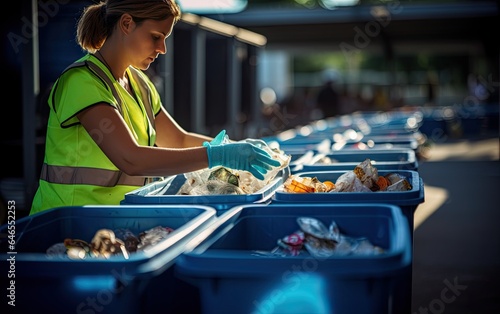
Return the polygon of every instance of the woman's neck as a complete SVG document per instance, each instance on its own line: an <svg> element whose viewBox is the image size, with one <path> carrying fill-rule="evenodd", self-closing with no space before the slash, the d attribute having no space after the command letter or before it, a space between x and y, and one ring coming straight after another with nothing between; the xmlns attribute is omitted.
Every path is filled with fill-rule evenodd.
<svg viewBox="0 0 500 314"><path fill-rule="evenodd" d="M116 80L119 81L126 79L126 66L121 65L120 58L116 57L112 51L103 46L100 50L97 51L95 55L106 65Z"/></svg>
<svg viewBox="0 0 500 314"><path fill-rule="evenodd" d="M106 55L106 51L101 48L100 50L95 53L95 56L101 60L109 70L112 74L115 80L126 90L132 95L132 92L128 78L126 74L126 68L118 70L119 66L119 60L112 58L111 60L109 52Z"/></svg>

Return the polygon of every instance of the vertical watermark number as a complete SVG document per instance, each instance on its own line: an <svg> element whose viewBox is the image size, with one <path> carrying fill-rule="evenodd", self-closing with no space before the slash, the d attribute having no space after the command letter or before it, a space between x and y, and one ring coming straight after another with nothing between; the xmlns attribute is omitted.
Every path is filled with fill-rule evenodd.
<svg viewBox="0 0 500 314"><path fill-rule="evenodd" d="M7 203L7 235L7 241L8 245L7 260L9 266L7 274L8 281L7 282L7 303L11 306L15 306L16 297L15 294L15 266L16 260L15 260L17 252L16 251L16 229L15 231L16 217L15 212L16 210L15 201L10 199Z"/></svg>

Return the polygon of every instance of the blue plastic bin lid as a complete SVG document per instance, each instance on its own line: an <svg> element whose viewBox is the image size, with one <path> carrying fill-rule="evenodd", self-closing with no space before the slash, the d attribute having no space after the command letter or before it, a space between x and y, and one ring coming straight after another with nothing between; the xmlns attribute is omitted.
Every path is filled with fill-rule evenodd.
<svg viewBox="0 0 500 314"><path fill-rule="evenodd" d="M418 162L415 151L411 149L395 149L393 150L342 150L325 154L317 154L302 164L301 172L336 170L352 170L360 163L367 159L370 159L372 163L377 169L384 170L418 170ZM320 163L320 160L325 157L330 158L333 162L330 164Z"/></svg>
<svg viewBox="0 0 500 314"><path fill-rule="evenodd" d="M291 160L289 166L291 174L302 170L303 165L311 162L315 155L315 152L311 150L303 152L293 152L288 154L291 156Z"/></svg>
<svg viewBox="0 0 500 314"><path fill-rule="evenodd" d="M412 190L399 192L393 191L361 192L339 192L317 193L294 193L284 192L283 185L276 191L273 197L273 201L280 202L294 203L298 202L317 203L357 203L361 202L382 203L388 203L401 206L412 206L415 208L424 201L424 191L423 182L418 173L412 170L400 170L396 171L388 170L382 170L377 172L382 176L391 173L396 173L405 177L412 186ZM300 172L293 175L300 177L315 177L320 181L331 181L335 183L338 178L347 171L344 170L334 170L330 171L322 171Z"/></svg>
<svg viewBox="0 0 500 314"><path fill-rule="evenodd" d="M291 157L290 166L294 166L299 165L306 164L311 162L315 155L314 151L309 150L304 153L294 152L288 155L292 156Z"/></svg>
<svg viewBox="0 0 500 314"><path fill-rule="evenodd" d="M125 194L122 204L196 204L210 206L218 210L226 210L238 204L263 203L271 200L272 196L278 187L281 186L288 176L290 170L288 167L283 170L283 174L277 176L263 188L255 193L236 195L176 195L186 181L186 177L182 174L166 178L165 180L151 183L131 192Z"/></svg>
<svg viewBox="0 0 500 314"><path fill-rule="evenodd" d="M363 140L371 140L375 142L384 142L382 143L391 142L395 143L400 142L411 142L416 141L416 138L414 134L392 134L372 135L368 134L363 137Z"/></svg>
<svg viewBox="0 0 500 314"><path fill-rule="evenodd" d="M279 148L287 154L300 153L305 153L309 151L318 152L327 152L331 150L331 145L332 141L328 139L323 139L316 141L311 141L310 139L306 139L302 141L288 142L279 144Z"/></svg>
<svg viewBox="0 0 500 314"><path fill-rule="evenodd" d="M171 266L178 255L182 253L187 242L215 220L215 209L207 206L184 206L180 205L150 206L145 205L137 206L124 206L89 206L61 207L48 210L29 216L17 220L15 226L15 248L9 247L8 238L1 238L0 243L1 251L0 256L2 268L7 269L8 257L14 255L16 262L16 276L32 278L38 277L55 278L85 276L104 276L111 277L118 273L125 276L149 278ZM63 242L65 238L79 239L90 242L97 231L104 228L112 230L121 229L127 229L136 234L157 226L171 227L175 230L168 237L157 244L138 252L130 253L128 260L121 256L112 256L108 259L102 258L88 258L81 260L73 260L66 256L54 256L46 254L47 249L55 244ZM0 229L0 233L8 235L9 225L2 225Z"/></svg>
<svg viewBox="0 0 500 314"><path fill-rule="evenodd" d="M411 252L410 233L406 219L397 206L386 204L359 203L357 204L315 204L245 205L237 206L224 213L205 231L210 235L199 241L195 238L176 262L175 268L180 274L202 278L240 277L271 276L281 276L285 270L295 270L306 261L308 266L314 265L314 272L329 276L377 277L396 273L411 263ZM256 251L271 251L277 244L277 240L298 230L296 219L302 216L313 217L328 225L333 219L344 235L355 237L367 237L370 242L383 248L386 253L371 255L349 255L325 257L320 259L312 256L302 255L294 256L258 255Z"/></svg>
<svg viewBox="0 0 500 314"><path fill-rule="evenodd" d="M283 141L280 142L280 144L285 146L288 145L298 145L302 146L315 145L320 145L324 143L329 143L331 139L320 137L313 137L310 136L306 137L297 137Z"/></svg>
<svg viewBox="0 0 500 314"><path fill-rule="evenodd" d="M413 150L417 150L419 146L418 142L416 138L403 136L404 137L382 136L371 136L369 137L365 137L360 140L356 140L341 142L336 142L331 145L331 150L336 151L342 149L357 149L358 146L362 144L368 149L382 149L386 150L391 149L395 149L408 148Z"/></svg>

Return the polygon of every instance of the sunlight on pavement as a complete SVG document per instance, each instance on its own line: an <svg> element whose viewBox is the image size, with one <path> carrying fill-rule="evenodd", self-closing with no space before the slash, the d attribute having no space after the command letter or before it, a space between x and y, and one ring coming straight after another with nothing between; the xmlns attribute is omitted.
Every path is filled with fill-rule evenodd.
<svg viewBox="0 0 500 314"><path fill-rule="evenodd" d="M475 160L499 160L500 151L499 138L492 138L476 141L470 141L466 140L449 143L441 143L433 145L429 151L426 162L439 161ZM425 220L442 206L447 200L449 196L448 190L438 187L429 186L424 184L424 202L418 206L414 214L414 230L416 230Z"/></svg>
<svg viewBox="0 0 500 314"><path fill-rule="evenodd" d="M473 142L465 140L452 143L442 143L433 145L430 149L428 159L429 161L456 160L499 160L500 151L499 138L493 138Z"/></svg>
<svg viewBox="0 0 500 314"><path fill-rule="evenodd" d="M416 210L414 214L414 231L431 215L436 211L445 203L448 198L448 191L442 188L424 185L424 202L419 205Z"/></svg>

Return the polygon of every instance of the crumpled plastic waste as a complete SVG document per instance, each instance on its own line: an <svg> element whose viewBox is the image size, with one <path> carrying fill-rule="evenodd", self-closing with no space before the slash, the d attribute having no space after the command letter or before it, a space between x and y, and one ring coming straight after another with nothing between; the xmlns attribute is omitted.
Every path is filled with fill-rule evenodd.
<svg viewBox="0 0 500 314"><path fill-rule="evenodd" d="M172 228L160 226L155 227L140 233L139 238L140 242L137 246L137 250L143 250L149 247L157 244L168 237L169 234L174 231Z"/></svg>
<svg viewBox="0 0 500 314"><path fill-rule="evenodd" d="M114 231L117 238L122 239L124 243L125 247L128 252L136 252L138 246L140 242L140 239L133 233L128 229L119 228L121 229L117 229Z"/></svg>
<svg viewBox="0 0 500 314"><path fill-rule="evenodd" d="M356 175L356 176L362 183L365 186L371 190L376 190L379 188L375 188L377 180L378 180L378 170L371 164L371 160L369 159L365 159L364 161L356 166L353 171Z"/></svg>
<svg viewBox="0 0 500 314"><path fill-rule="evenodd" d="M263 189L268 184L285 168L289 166L291 156L276 148L270 148L267 144L258 146L269 153L272 158L280 162L280 166L274 167L265 174L263 180L256 179L250 172L246 171L232 169L225 167L218 167L210 169L204 169L184 174L186 181L175 195L217 195L215 194L226 195L251 194ZM226 143L230 142L227 134L222 143Z"/></svg>
<svg viewBox="0 0 500 314"><path fill-rule="evenodd" d="M287 192L300 193L323 192L328 192L332 190L336 186L330 181L326 181L322 182L315 178L305 177L301 177L292 175L287 178L284 184L284 190Z"/></svg>
<svg viewBox="0 0 500 314"><path fill-rule="evenodd" d="M67 255L67 249L64 243L56 243L47 249L46 252L47 256L56 257L62 257Z"/></svg>
<svg viewBox="0 0 500 314"><path fill-rule="evenodd" d="M358 255L375 255L382 254L386 251L378 246L372 244L367 238L363 237L355 238L341 233L335 221L332 220L328 228L318 219L310 217L298 217L297 222L300 229L289 235L277 240L277 245L272 251L254 251L254 255L259 256L278 256L280 257L306 255L307 254L318 258L322 258L335 256Z"/></svg>
<svg viewBox="0 0 500 314"><path fill-rule="evenodd" d="M373 166L369 158L359 164L352 170L346 172L339 176L335 183L328 181L320 182L317 178L305 177L300 177L293 175L289 176L285 182L283 188L284 192L294 193L341 192L364 192L393 191L407 191L413 188L409 181L403 175L396 173L389 173L384 176L380 176L376 167Z"/></svg>
<svg viewBox="0 0 500 314"><path fill-rule="evenodd" d="M334 192L371 192L371 190L366 186L361 181L356 175L353 171L348 171L340 176L337 180L335 186Z"/></svg>
<svg viewBox="0 0 500 314"><path fill-rule="evenodd" d="M174 231L173 228L158 226L142 232L137 236L128 229L116 229L115 231L108 229L101 229L96 232L90 243L80 239L67 238L61 243L57 243L49 247L46 251L47 257L65 256L77 260L91 258L103 258L107 259L113 256L122 256L128 260L130 253L139 252L157 244L168 237L169 234Z"/></svg>
<svg viewBox="0 0 500 314"><path fill-rule="evenodd" d="M96 233L91 242L91 251L96 257L101 256L108 258L112 255L121 254L128 260L128 252L126 251L124 242L120 239L116 238L115 234L112 230L106 229L99 229Z"/></svg>
<svg viewBox="0 0 500 314"><path fill-rule="evenodd" d="M219 194L234 195L246 194L239 186L240 182L239 174L225 167L219 167L207 171L203 170L184 174L186 178L186 182L184 183L176 194L179 195L215 195Z"/></svg>

